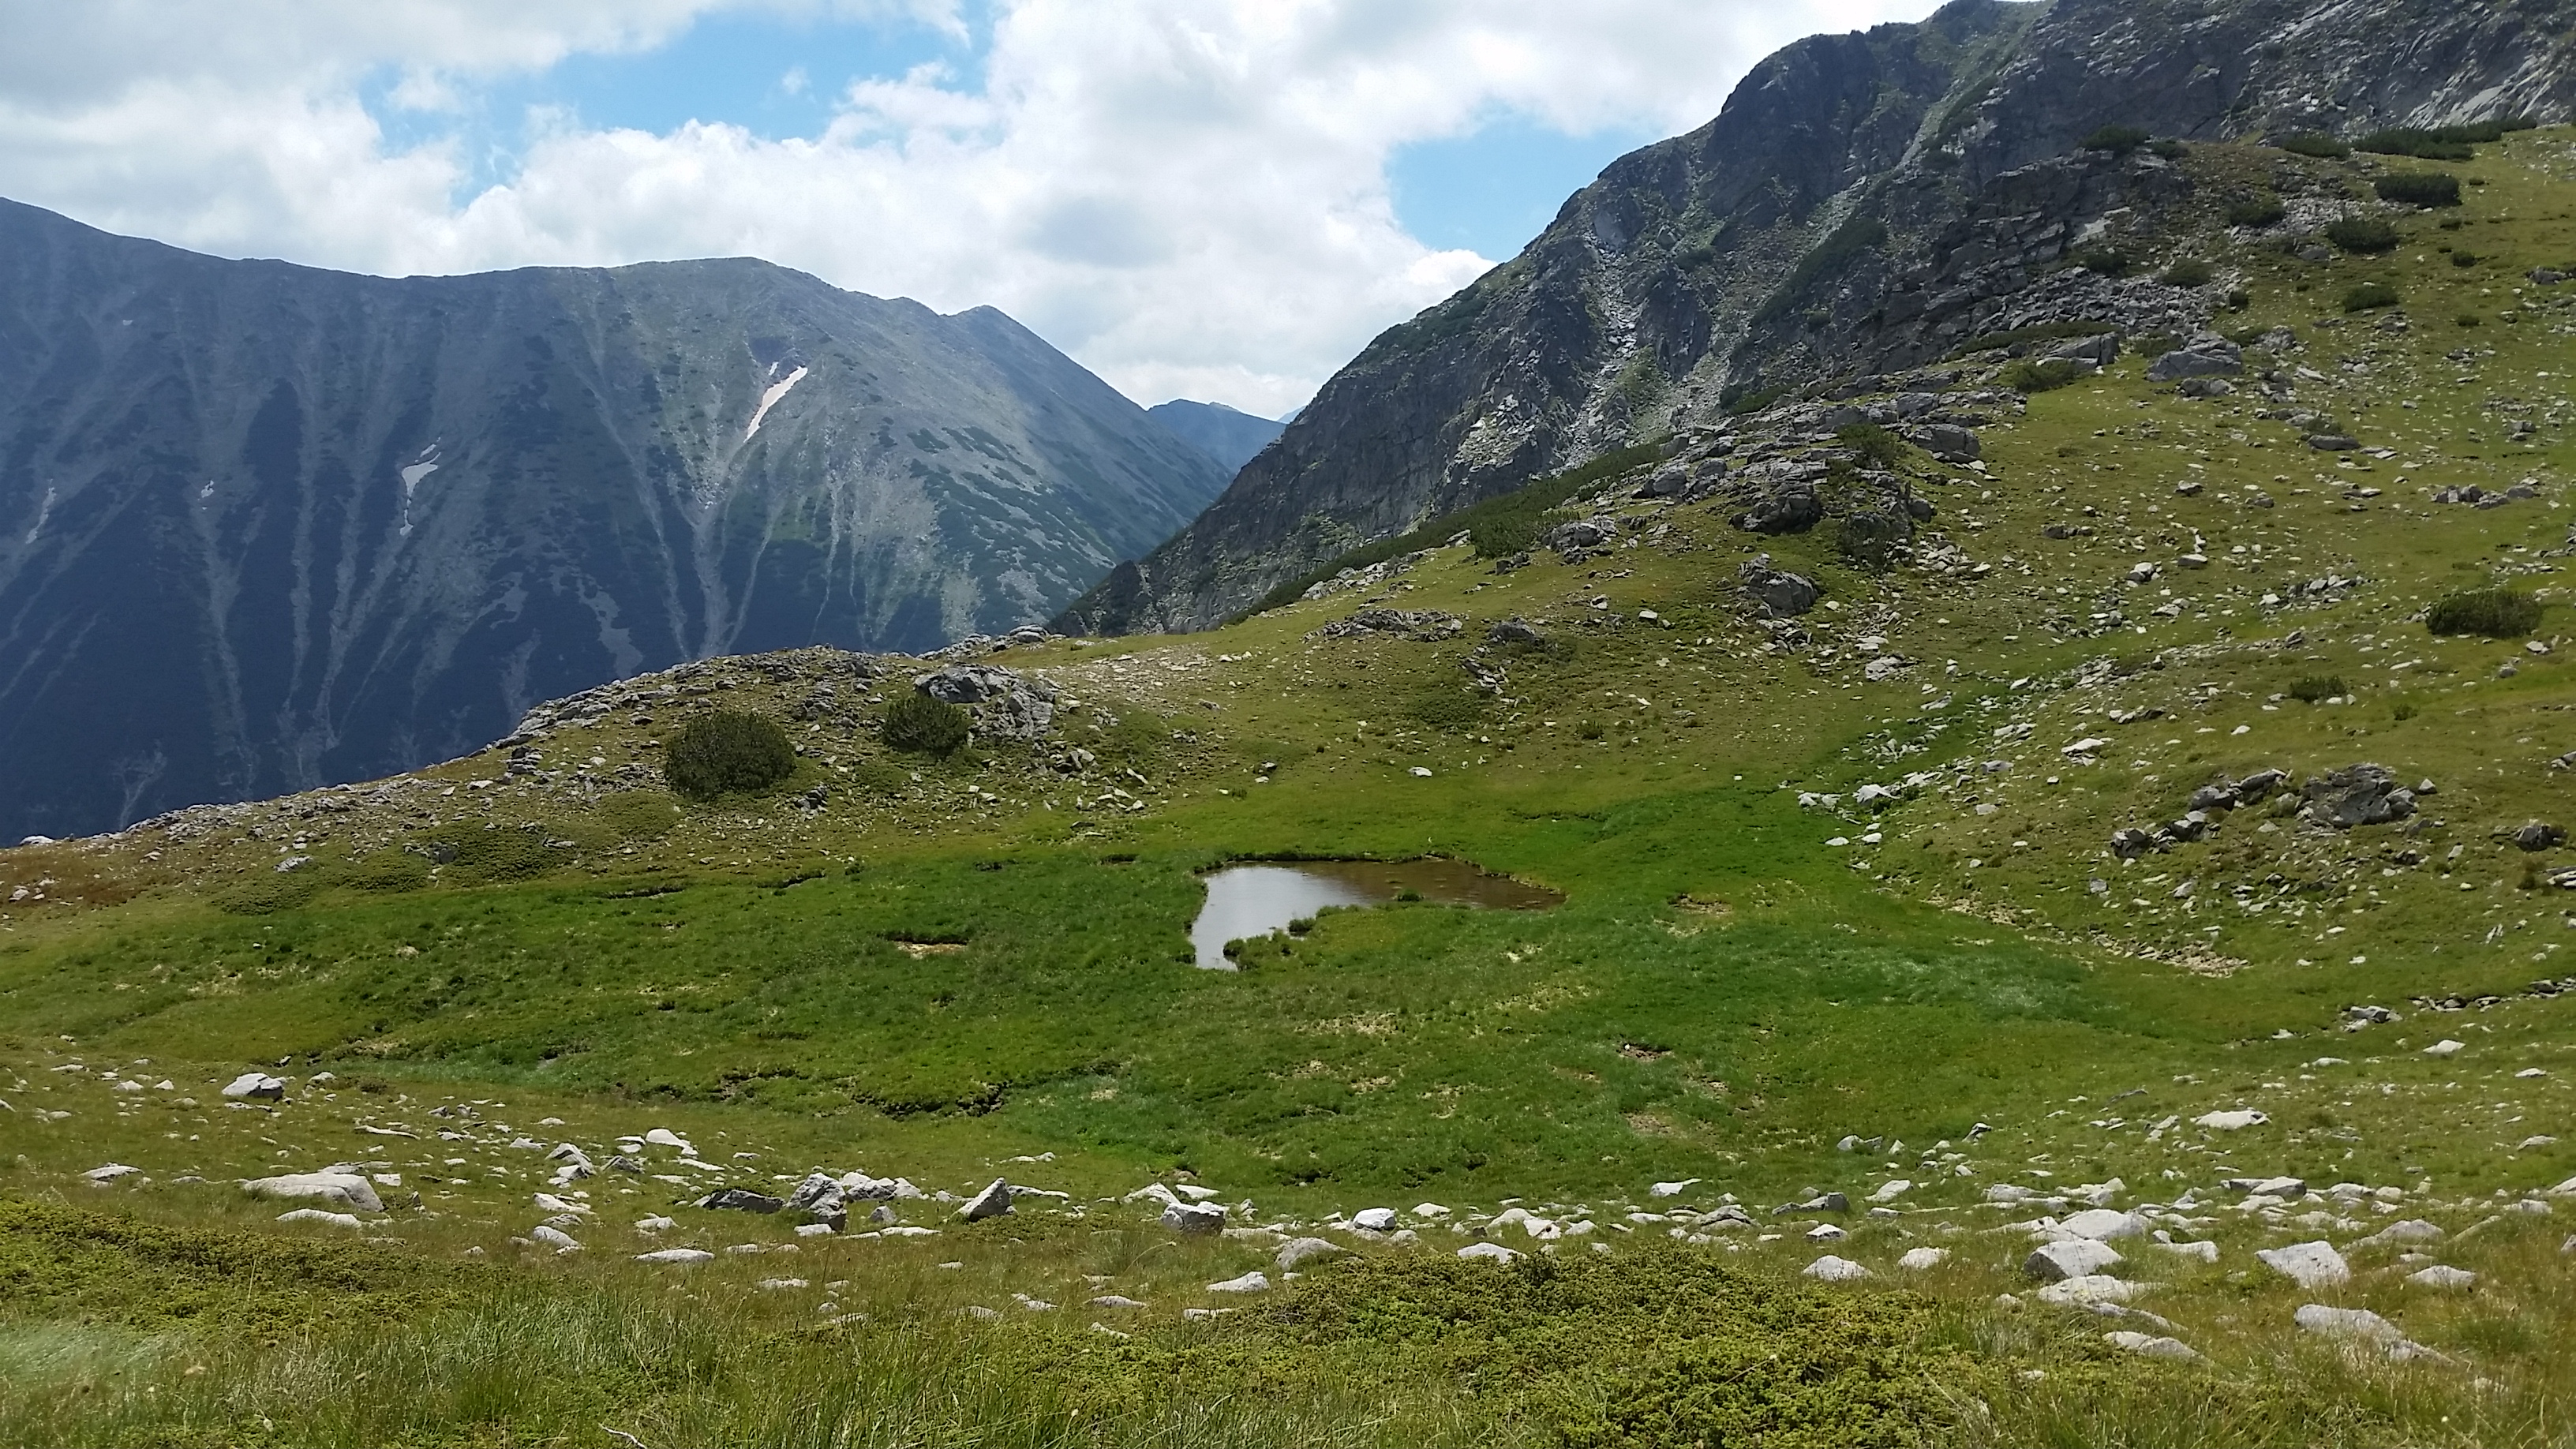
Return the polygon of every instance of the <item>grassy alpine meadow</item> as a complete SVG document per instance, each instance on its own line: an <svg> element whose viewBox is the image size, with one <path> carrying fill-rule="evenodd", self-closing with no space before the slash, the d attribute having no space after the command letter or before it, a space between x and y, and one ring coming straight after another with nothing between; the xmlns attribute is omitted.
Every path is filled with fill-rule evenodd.
<svg viewBox="0 0 2576 1449"><path fill-rule="evenodd" d="M2147 380L2144 343L2097 376L2009 395L2003 351L1971 352L1924 375L1989 415L1976 467L1887 452L1935 514L1892 565L1814 532L1756 538L1711 503L1634 498L1634 474L1533 484L1614 529L1606 546L1480 558L1474 537L1384 559L1210 635L1032 644L978 657L1055 691L1042 736L886 734L886 715L936 663L809 651L703 663L617 686L484 754L409 775L0 854L0 1439L41 1444L1117 1445L2568 1444L2576 1330L2576 995L2567 634L2565 389L2576 293L2529 279L2576 258L2570 135L2514 133L2455 164L2192 147L2206 224L2135 240L2149 274L2203 278L2246 361L2234 390L2197 397ZM1562 894L1551 910L1473 910L1416 900L1323 911L1196 970L1189 934L1206 871L1237 861L1459 859ZM665 746L715 710L772 721L794 753L775 785L707 799L666 789ZM2312 218L2228 225L2291 176L2389 223L2389 250L2310 249ZM725 1188L783 1200L820 1172L852 1185L842 1220L698 1205ZM1756 552L1821 586L1812 613L1766 620L1738 582ZM2353 825L2313 810L2366 763L2408 799ZM253 1195L245 1181L332 1169L377 1204ZM2380 205L2376 178L2438 170L2461 180L2460 206ZM1797 401L1734 423L1744 444L1830 449L1789 426ZM2073 1240L2116 1255L2071 1273L2033 1257ZM964 1215L998 1178L1010 1212Z"/></svg>

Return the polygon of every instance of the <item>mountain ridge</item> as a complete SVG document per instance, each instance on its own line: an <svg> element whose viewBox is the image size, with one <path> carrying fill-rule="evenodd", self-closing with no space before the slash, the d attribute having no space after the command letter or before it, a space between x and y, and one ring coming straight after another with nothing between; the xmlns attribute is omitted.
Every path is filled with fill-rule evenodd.
<svg viewBox="0 0 2576 1449"><path fill-rule="evenodd" d="M1756 65L1709 124L1617 159L1517 257L1368 345L1200 518L1145 557L1123 565L1058 619L1062 628L1110 633L1208 628L1340 553L1625 444L1719 417L1735 397L1922 361L1917 335L1884 318L1909 304L1961 212L2010 200L2065 207L2072 198L2014 197L2019 171L2061 161L2098 127L2151 121L2156 134L2189 139L2465 120L2515 113L2562 120L2576 98L2564 35L2576 9L2558 0L2506 9L2243 0L2225 4L1955 1L1922 22L1799 40ZM1968 300L1995 313L2079 245L2069 232L1998 287Z"/></svg>
<svg viewBox="0 0 2576 1449"><path fill-rule="evenodd" d="M993 308L943 317L917 302L869 298L751 258L392 279L208 258L6 203L0 223L0 517L19 520L0 547L1 746L18 765L0 785L0 834L92 831L176 806L390 773L495 739L534 701L687 658L811 643L917 650L1042 619L1116 559L1184 522L1224 476L1098 379Z"/></svg>

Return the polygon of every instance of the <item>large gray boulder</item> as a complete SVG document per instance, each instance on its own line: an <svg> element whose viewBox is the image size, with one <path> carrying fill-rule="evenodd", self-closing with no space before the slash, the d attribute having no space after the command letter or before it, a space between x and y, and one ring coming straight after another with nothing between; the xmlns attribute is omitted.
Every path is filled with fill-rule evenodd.
<svg viewBox="0 0 2576 1449"><path fill-rule="evenodd" d="M958 1210L957 1216L971 1222L1008 1214L1013 1211L1012 1191L1005 1179L997 1178Z"/></svg>
<svg viewBox="0 0 2576 1449"><path fill-rule="evenodd" d="M1804 615L1814 608L1822 595L1818 586L1806 577L1772 567L1768 554L1763 554L1746 563L1739 571L1739 583L1749 597L1763 608L1770 618L1786 618Z"/></svg>
<svg viewBox="0 0 2576 1449"><path fill-rule="evenodd" d="M2242 349L2232 342L2215 337L2198 340L2183 349L2164 354L2150 365L2147 376L2151 382L2177 381L2185 378L2240 375L2243 371Z"/></svg>
<svg viewBox="0 0 2576 1449"><path fill-rule="evenodd" d="M1051 728L1059 691L1044 679L981 662L953 665L917 678L914 686L922 693L941 702L966 708L973 714L975 731L987 738L1027 741L1042 740Z"/></svg>
<svg viewBox="0 0 2576 1449"><path fill-rule="evenodd" d="M2341 830L2405 819L2415 813L2415 793L2400 786L2396 775L2384 766L2373 763L2358 763L2306 781L2301 793L2306 802L2301 816L2311 822Z"/></svg>
<svg viewBox="0 0 2576 1449"><path fill-rule="evenodd" d="M1825 516L1822 500L1812 483L1794 482L1776 485L1759 495L1746 510L1733 518L1736 526L1754 532L1773 535L1807 531Z"/></svg>
<svg viewBox="0 0 2576 1449"><path fill-rule="evenodd" d="M1161 1225L1187 1235L1211 1235L1219 1232L1225 1227L1227 1212L1223 1205L1186 1203L1175 1201L1166 1207L1159 1219Z"/></svg>
<svg viewBox="0 0 2576 1449"><path fill-rule="evenodd" d="M385 1210L370 1180L360 1173L326 1172L287 1174L245 1181L241 1185L250 1195L275 1199L315 1201L372 1213Z"/></svg>
<svg viewBox="0 0 2576 1449"><path fill-rule="evenodd" d="M2069 1238L2040 1245L2024 1262L2024 1272L2033 1277L2050 1281L2059 1281L2096 1275L2122 1262L2122 1255L2106 1243L2086 1238Z"/></svg>

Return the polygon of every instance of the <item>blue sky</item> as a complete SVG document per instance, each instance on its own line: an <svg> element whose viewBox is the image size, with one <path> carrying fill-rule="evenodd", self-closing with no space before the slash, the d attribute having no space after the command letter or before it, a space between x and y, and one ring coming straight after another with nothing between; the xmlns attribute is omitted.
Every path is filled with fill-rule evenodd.
<svg viewBox="0 0 2576 1449"><path fill-rule="evenodd" d="M999 306L1142 404L1189 396L1272 417L1300 404L1370 338L1513 255L1606 163L1638 145L1699 126L1759 58L1801 34L1923 15L1931 0L1216 0L83 0L0 0L0 193L109 229L206 251L396 276L714 256L760 256L859 292L913 298L944 312Z"/></svg>

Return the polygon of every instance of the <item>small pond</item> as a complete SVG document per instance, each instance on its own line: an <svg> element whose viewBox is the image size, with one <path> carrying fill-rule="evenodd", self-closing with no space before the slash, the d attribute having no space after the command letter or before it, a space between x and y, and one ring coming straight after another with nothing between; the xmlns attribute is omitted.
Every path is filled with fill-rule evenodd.
<svg viewBox="0 0 2576 1449"><path fill-rule="evenodd" d="M1469 863L1440 858L1399 862L1351 861L1302 861L1232 866L1202 876L1208 896L1190 932L1199 968L1223 970L1234 969L1223 948L1230 941L1263 936L1331 906L1370 906L1405 898L1465 907L1526 910L1549 909L1563 902L1559 893L1486 872Z"/></svg>

